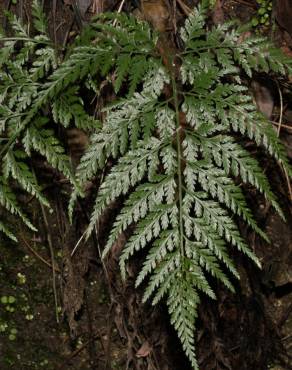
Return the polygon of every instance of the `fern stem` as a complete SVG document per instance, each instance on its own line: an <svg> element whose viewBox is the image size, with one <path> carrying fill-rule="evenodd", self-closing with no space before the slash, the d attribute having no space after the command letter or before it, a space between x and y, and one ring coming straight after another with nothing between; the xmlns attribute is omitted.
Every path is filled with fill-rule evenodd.
<svg viewBox="0 0 292 370"><path fill-rule="evenodd" d="M5 38L0 38L0 42L17 41L31 42L34 43L39 44L52 45L52 42L48 40L37 40L33 38L25 37L3 37Z"/></svg>
<svg viewBox="0 0 292 370"><path fill-rule="evenodd" d="M194 52L198 54L202 53L200 52L208 51L212 49L214 49L214 45L211 44L205 47L197 47L194 51L193 49L183 52L179 53L182 55L194 54ZM249 50L248 48L244 48L242 44L236 45L227 45L221 44L223 45L217 45L216 43L216 49L229 49L233 50L236 49Z"/></svg>
<svg viewBox="0 0 292 370"><path fill-rule="evenodd" d="M5 154L15 143L19 134L22 132L23 128L21 126L20 128L16 130L16 131L13 135L5 145L0 152L0 158L2 158Z"/></svg>
<svg viewBox="0 0 292 370"><path fill-rule="evenodd" d="M182 159L182 155L180 135L180 128L181 128L180 124L179 113L178 98L178 94L176 82L174 73L175 72L171 71L171 76L173 93L175 109L176 121L176 127L177 125L176 134L177 150L178 164L177 171L178 181L178 185L179 201L178 199L179 207L179 224L180 246L180 250L181 258L185 257L184 256L184 241L183 237L184 233L183 224L183 213L182 208L183 210L182 204L183 196L182 191L183 187L182 172L182 165L181 161ZM174 63L173 57L171 63Z"/></svg>

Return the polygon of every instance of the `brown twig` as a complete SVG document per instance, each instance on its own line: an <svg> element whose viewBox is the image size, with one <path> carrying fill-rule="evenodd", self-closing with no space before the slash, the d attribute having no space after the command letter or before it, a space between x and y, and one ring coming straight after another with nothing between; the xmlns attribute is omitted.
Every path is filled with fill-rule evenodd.
<svg viewBox="0 0 292 370"><path fill-rule="evenodd" d="M11 0L7 0L6 4L4 4L4 9L8 11L9 11L9 9L11 5ZM3 22L3 29L6 30L7 28L7 18L5 15Z"/></svg>
<svg viewBox="0 0 292 370"><path fill-rule="evenodd" d="M68 362L73 358L75 357L87 347L91 342L96 340L96 339L100 338L100 334L96 334L87 341L80 347L71 353L61 364L57 369L60 370L64 370L64 367L66 364Z"/></svg>
<svg viewBox="0 0 292 370"><path fill-rule="evenodd" d="M289 176L286 169L282 166L283 168L283 172L284 172L287 183L289 193L290 201L292 201L292 189Z"/></svg>
<svg viewBox="0 0 292 370"><path fill-rule="evenodd" d="M92 6L92 13L94 14L98 14L102 12L103 10L103 1L101 0L93 0L92 4L91 8Z"/></svg>
<svg viewBox="0 0 292 370"><path fill-rule="evenodd" d="M54 41L55 45L57 45L57 39L56 22L56 18L57 4L57 0L53 0L52 8L53 18L53 25Z"/></svg>
<svg viewBox="0 0 292 370"><path fill-rule="evenodd" d="M45 259L32 248L27 241L22 235L19 235L20 239L22 240L25 245L34 256L43 263L51 269L53 269L53 266ZM56 265L54 268L56 272L60 273L60 271L58 267Z"/></svg>
<svg viewBox="0 0 292 370"><path fill-rule="evenodd" d="M117 13L120 13L121 12L125 2L125 0L122 0L119 7L117 11ZM115 26L117 22L117 19L115 19L113 23L113 26Z"/></svg>
<svg viewBox="0 0 292 370"><path fill-rule="evenodd" d="M72 20L71 18L68 29L66 31L63 42L62 41L62 46L65 50L66 44L67 44L70 32L74 23L75 18L73 14Z"/></svg>
<svg viewBox="0 0 292 370"><path fill-rule="evenodd" d="M281 129L283 116L283 98L282 94L278 81L276 81L278 89L280 101L280 113L278 127L277 131L277 135L279 138ZM288 188L290 201L292 201L292 189L287 171L283 165L281 165L282 168L285 176Z"/></svg>
<svg viewBox="0 0 292 370"><path fill-rule="evenodd" d="M192 11L191 8L190 8L181 0L176 0L177 2L178 3L185 14L187 16L189 16L190 15Z"/></svg>
<svg viewBox="0 0 292 370"><path fill-rule="evenodd" d="M258 7L254 4L251 4L250 2L242 0L231 0L231 2L241 4L248 7L253 8L251 9L255 9Z"/></svg>
<svg viewBox="0 0 292 370"><path fill-rule="evenodd" d="M272 124L277 126L281 126L282 129L283 128L287 129L292 130L292 126L286 125L287 124L283 124L279 125L281 124L279 122L271 121Z"/></svg>
<svg viewBox="0 0 292 370"><path fill-rule="evenodd" d="M53 286L53 290L55 305L56 320L58 324L59 323L58 306L58 301L56 283L55 264L54 252L53 247L52 238L50 232L49 225L44 207L42 203L40 203L41 208L43 216L43 218L46 230L48 244L50 252L51 257L52 273Z"/></svg>
<svg viewBox="0 0 292 370"><path fill-rule="evenodd" d="M280 102L280 111L279 122L277 132L277 136L279 137L281 129L283 116L283 97L278 81L276 81L278 89Z"/></svg>

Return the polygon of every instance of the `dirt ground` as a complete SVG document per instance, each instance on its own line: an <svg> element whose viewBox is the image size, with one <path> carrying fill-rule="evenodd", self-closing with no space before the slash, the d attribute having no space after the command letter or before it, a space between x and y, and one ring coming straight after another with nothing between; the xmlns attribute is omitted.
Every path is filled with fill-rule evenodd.
<svg viewBox="0 0 292 370"><path fill-rule="evenodd" d="M56 173L49 171L40 163L44 183L48 184L46 192L54 207L54 214L46 214L33 200L26 203L40 231L37 235L28 234L18 225L20 244L12 244L0 237L1 248L0 259L0 370L29 370L33 369L64 370L112 370L116 369L155 370L186 370L190 369L174 332L169 324L165 307L155 308L141 304L141 292L134 289L134 277L139 261L134 259L129 267L133 277L125 283L121 282L117 261L119 245L104 265L99 261L100 249L104 242L103 236L96 236L85 246L81 245L72 259L70 255L88 220L86 201L79 203L75 224L70 226L66 213L65 195L68 191ZM239 254L234 253L233 258L240 269L241 281L237 285L237 294L233 295L218 284L215 289L218 300L214 302L203 297L197 329L197 352L201 370L292 370L292 227L292 195L285 175L277 164L270 159L262 158L261 163L283 208L286 218L285 223L254 189L247 189L249 202L261 226L272 240L269 245L241 227L251 246L262 262L263 270L259 270ZM261 23L260 6L256 0L218 0L210 17L215 24L236 17L244 23L255 18L253 32L268 36L288 54L292 56L292 3L288 0L273 1L273 11L268 11L265 23ZM65 47L94 12L115 10L121 5L119 1L107 0L79 1L79 11L74 0L43 0L44 6L49 22L51 34L56 43ZM252 85L256 102L261 110L269 113L271 122L279 133L292 160L292 106L290 81L277 81L271 76L259 76ZM28 23L30 16L30 0L0 0L0 25L7 27L4 11L8 9ZM196 1L169 1L169 8L174 20L184 19L184 6L191 8ZM135 0L124 2L124 10L130 12L139 7L139 3ZM106 235L107 218L100 227ZM279 89L284 99L279 99Z"/></svg>

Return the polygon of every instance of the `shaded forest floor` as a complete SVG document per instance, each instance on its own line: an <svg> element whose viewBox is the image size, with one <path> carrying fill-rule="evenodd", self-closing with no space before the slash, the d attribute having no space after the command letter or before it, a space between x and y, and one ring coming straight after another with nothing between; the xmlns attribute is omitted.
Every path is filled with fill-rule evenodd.
<svg viewBox="0 0 292 370"><path fill-rule="evenodd" d="M52 202L54 214L45 213L35 201L20 194L40 231L33 236L17 225L20 244L12 244L1 238L0 269L0 370L28 370L32 369L71 370L135 369L144 370L186 370L190 369L174 333L169 325L165 307L155 308L141 305L141 292L134 290L134 278L139 262L136 258L129 267L130 278L125 284L120 280L117 260L120 246L116 245L110 257L105 264L101 264L99 249L107 230L108 219L112 217L111 210L98 229L103 231L85 246L81 244L72 259L70 255L88 221L87 205L86 201L79 203L76 220L71 227L66 214L66 200L69 190L58 175L36 160L35 165L43 176L43 183L47 184L46 193ZM278 196L287 219L286 224L254 189L248 189L249 202L261 226L272 240L269 245L242 227L242 232L248 239L250 245L262 262L263 270L259 271L243 257L234 252L233 258L240 268L241 280L236 286L238 294L233 295L219 285L215 288L218 299L215 303L203 297L197 329L198 359L202 370L272 370L292 369L292 276L291 272L292 252L292 198L285 175L275 162L262 158L261 163L271 181L273 189ZM267 10L265 20L259 13L259 4L253 0L219 0L210 16L211 22L217 23L232 18L239 18L243 23L254 19L254 32L262 33L273 39L288 55L292 55L292 6L289 1L275 1L273 11ZM257 105L269 117L287 148L291 160L292 157L292 105L290 81L276 81L273 77L257 76L251 85ZM52 36L58 44L65 46L79 31L83 23L94 12L118 9L120 3L109 0L103 2L94 0L89 8L90 1L81 1L82 6L78 11L73 0L44 1ZM8 8L27 22L30 18L30 1L19 0L15 1L0 0L0 23L7 27L3 11ZM86 139L78 132L63 133L69 150L74 155L78 157ZM189 1L178 1L175 13L172 1L169 10L179 22L184 18L184 5L191 9L195 2ZM125 1L124 11L132 12L138 7L138 3Z"/></svg>

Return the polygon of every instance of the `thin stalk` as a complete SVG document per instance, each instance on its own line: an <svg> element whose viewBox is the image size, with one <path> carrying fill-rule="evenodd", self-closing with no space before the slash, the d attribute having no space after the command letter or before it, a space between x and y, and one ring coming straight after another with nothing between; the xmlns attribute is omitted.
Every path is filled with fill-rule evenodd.
<svg viewBox="0 0 292 370"><path fill-rule="evenodd" d="M52 272L52 279L53 291L55 308L55 312L56 322L59 323L58 302L57 284L56 281L56 272L57 268L55 260L53 245L53 243L50 231L49 224L44 207L42 203L40 203L40 206L42 211L44 223L46 230L47 236L47 240L49 248L51 260Z"/></svg>
<svg viewBox="0 0 292 370"><path fill-rule="evenodd" d="M41 40L37 40L32 38L26 37L2 37L4 38L0 38L0 42L17 41L23 41L30 42L38 44L43 44L52 46L52 45L51 41L47 40L49 41Z"/></svg>
<svg viewBox="0 0 292 370"><path fill-rule="evenodd" d="M216 48L217 49L237 49L239 48L244 50L244 49L248 50L248 48L244 48L242 44L236 45L225 45L223 44L220 46L213 44L213 46L212 44L205 46L196 48L195 50L191 49L184 52L181 52L180 55L185 55L192 54L195 52L199 54L204 51Z"/></svg>
<svg viewBox="0 0 292 370"><path fill-rule="evenodd" d="M179 114L178 97L178 93L174 74L172 71L171 75L172 85L174 100L176 119L176 135L177 149L178 165L177 169L178 185L179 201L178 199L179 207L179 223L180 245L180 249L181 257L184 258L184 242L183 235L184 237L183 220L183 208L182 204L183 200L183 195L182 191L183 187L182 170L182 162L181 164L182 156L182 151L180 139L180 130L181 126L180 125Z"/></svg>

